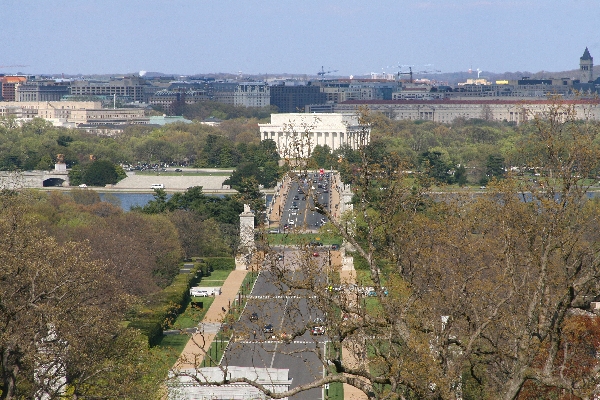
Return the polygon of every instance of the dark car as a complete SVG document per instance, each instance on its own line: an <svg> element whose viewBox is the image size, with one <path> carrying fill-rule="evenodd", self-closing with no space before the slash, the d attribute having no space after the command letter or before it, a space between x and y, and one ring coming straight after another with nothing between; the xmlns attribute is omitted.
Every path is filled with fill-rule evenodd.
<svg viewBox="0 0 600 400"><path fill-rule="evenodd" d="M339 244L332 244L331 247L332 250L339 250L340 246Z"/></svg>
<svg viewBox="0 0 600 400"><path fill-rule="evenodd" d="M182 169L178 168L174 170L176 171L174 172L182 172Z"/></svg>
<svg viewBox="0 0 600 400"><path fill-rule="evenodd" d="M293 197L293 200L299 200L299 196L297 195Z"/></svg>
<svg viewBox="0 0 600 400"><path fill-rule="evenodd" d="M273 328L272 324L268 324L264 326L263 331L265 333L273 333Z"/></svg>
<svg viewBox="0 0 600 400"><path fill-rule="evenodd" d="M258 319L258 314L255 312L251 314L249 318L251 322L252 321L257 321Z"/></svg>

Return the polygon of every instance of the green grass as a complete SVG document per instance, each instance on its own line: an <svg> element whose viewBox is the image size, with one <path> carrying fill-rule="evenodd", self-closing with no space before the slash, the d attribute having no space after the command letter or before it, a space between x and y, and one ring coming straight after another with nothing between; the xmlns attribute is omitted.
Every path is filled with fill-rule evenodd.
<svg viewBox="0 0 600 400"><path fill-rule="evenodd" d="M214 297L198 297L193 299L188 305L184 311L178 316L173 325L173 329L182 329L191 328L197 326L199 322L201 322L214 300ZM192 307L190 303L196 303L201 302L204 304L202 309Z"/></svg>
<svg viewBox="0 0 600 400"><path fill-rule="evenodd" d="M209 349L208 353L204 358L201 364L201 367L210 367L218 365L222 357L229 342L228 340L223 340L219 337L215 337L215 339L212 343Z"/></svg>
<svg viewBox="0 0 600 400"><path fill-rule="evenodd" d="M329 389L325 389L325 400L344 400L343 391L343 384L338 382L329 384ZM328 353L328 357L334 356L333 352L333 348L331 345L327 345L326 352ZM328 369L328 374L335 373L335 367L331 366Z"/></svg>
<svg viewBox="0 0 600 400"><path fill-rule="evenodd" d="M338 382L334 382L336 383L331 383L329 386L329 390L326 390L326 395L325 399L330 400L344 400L343 384Z"/></svg>
<svg viewBox="0 0 600 400"><path fill-rule="evenodd" d="M196 286L201 287L215 287L222 286L224 282L227 278L231 271L225 270L216 270L211 272L209 276L203 278Z"/></svg>
<svg viewBox="0 0 600 400"><path fill-rule="evenodd" d="M169 368L174 365L190 338L191 337L187 334L182 333L177 335L168 335L164 336L159 345L155 347L161 353L163 357L167 359L166 366L166 370L163 372L166 377Z"/></svg>

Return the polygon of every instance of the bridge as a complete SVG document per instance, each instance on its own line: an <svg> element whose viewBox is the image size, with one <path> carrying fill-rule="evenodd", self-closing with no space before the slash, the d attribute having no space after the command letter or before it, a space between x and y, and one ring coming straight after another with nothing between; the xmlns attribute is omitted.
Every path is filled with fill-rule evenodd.
<svg viewBox="0 0 600 400"><path fill-rule="evenodd" d="M26 188L61 187L70 185L67 168L63 170L55 168L55 170L51 171L33 170L35 171L0 171L0 189L10 189L12 190Z"/></svg>

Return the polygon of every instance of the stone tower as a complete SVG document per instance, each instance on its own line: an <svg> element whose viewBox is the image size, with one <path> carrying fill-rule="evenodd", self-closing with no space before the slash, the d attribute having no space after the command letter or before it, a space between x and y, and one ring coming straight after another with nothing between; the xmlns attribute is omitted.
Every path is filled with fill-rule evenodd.
<svg viewBox="0 0 600 400"><path fill-rule="evenodd" d="M587 83L593 81L593 58L590 54L587 46L581 58L580 56L580 74L581 78L580 79L582 83Z"/></svg>

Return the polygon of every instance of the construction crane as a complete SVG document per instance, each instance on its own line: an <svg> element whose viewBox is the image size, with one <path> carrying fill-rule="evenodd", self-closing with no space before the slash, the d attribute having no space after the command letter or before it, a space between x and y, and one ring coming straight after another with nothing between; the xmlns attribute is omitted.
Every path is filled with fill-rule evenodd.
<svg viewBox="0 0 600 400"><path fill-rule="evenodd" d="M321 77L321 80L323 80L325 75L330 73L337 72L339 71L337 70L335 70L325 71L323 66L322 65L321 71L317 72L317 75Z"/></svg>
<svg viewBox="0 0 600 400"><path fill-rule="evenodd" d="M28 65L0 65L0 68L11 68L24 67L28 67Z"/></svg>
<svg viewBox="0 0 600 400"><path fill-rule="evenodd" d="M442 71L438 70L425 70L413 72L412 67L413 66L409 66L409 72L402 72L398 71L398 78L402 75L409 75L410 77L410 83L413 83L413 74L424 74L439 73ZM401 69L404 66L399 65L397 68Z"/></svg>

